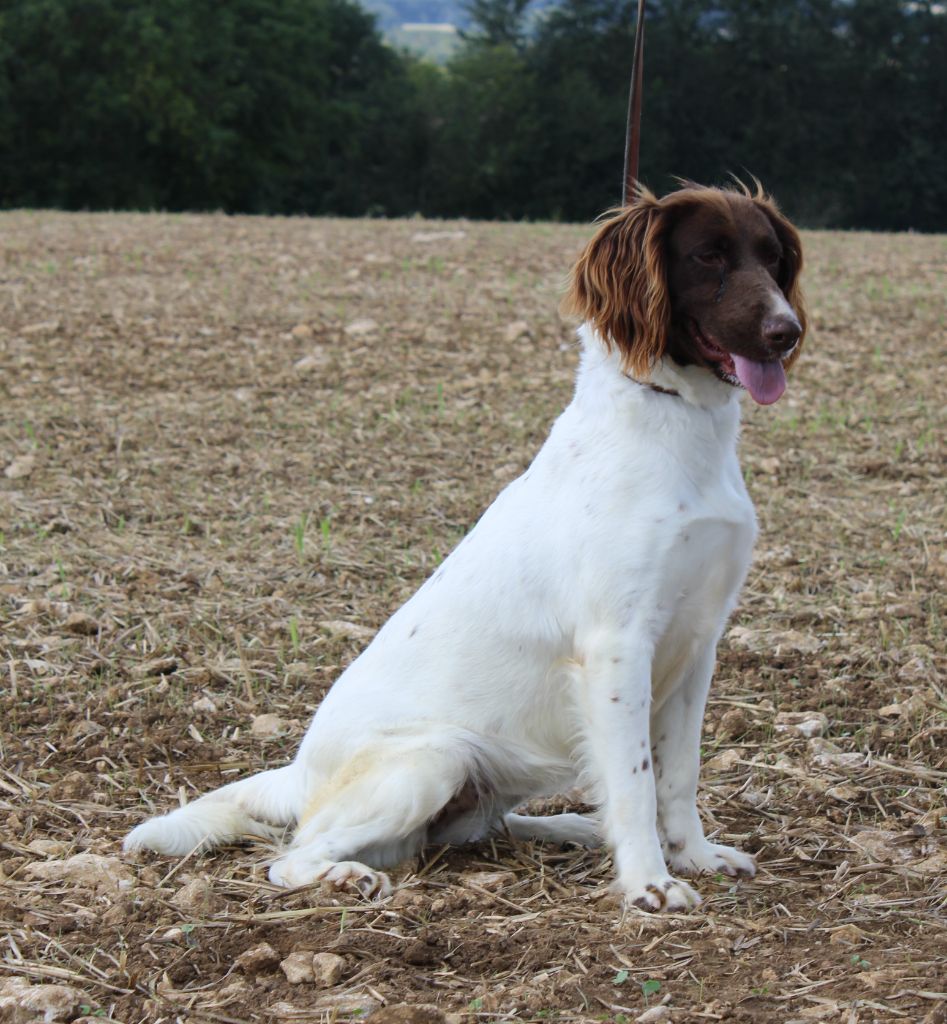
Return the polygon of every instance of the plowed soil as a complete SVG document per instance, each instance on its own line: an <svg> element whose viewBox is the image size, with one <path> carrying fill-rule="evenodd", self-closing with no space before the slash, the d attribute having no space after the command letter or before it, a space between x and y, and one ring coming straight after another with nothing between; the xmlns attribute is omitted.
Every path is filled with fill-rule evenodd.
<svg viewBox="0 0 947 1024"><path fill-rule="evenodd" d="M923 1022L947 1021L944 636L945 237L806 233L806 284L813 328L786 395L774 408L747 408L741 458L762 526L754 567L722 649L705 727L701 806L707 828L759 855L755 880L698 879L705 904L687 917L623 913L610 894L606 853L497 841L428 855L394 873L402 888L378 905L319 888L282 892L265 881L271 849L259 843L183 860L120 857L120 839L136 823L240 774L287 762L327 687L476 520L501 487L525 468L569 396L577 356L572 330L556 313L563 281L588 227L16 212L0 215L0 757L0 1020L30 1020L24 986L67 986L58 1019L134 1022L352 1020L426 1022L543 1021ZM329 952L344 958L335 984L291 983L279 963L292 953ZM537 809L552 811L582 801L576 792ZM255 962L239 956L267 942Z"/></svg>

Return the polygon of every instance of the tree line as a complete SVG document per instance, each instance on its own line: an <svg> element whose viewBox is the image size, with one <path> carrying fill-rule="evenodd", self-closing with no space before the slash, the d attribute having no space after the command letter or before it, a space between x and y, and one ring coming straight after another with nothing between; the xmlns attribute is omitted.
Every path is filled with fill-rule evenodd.
<svg viewBox="0 0 947 1024"><path fill-rule="evenodd" d="M370 14L345 0L0 0L0 204L6 207L197 210L285 214L406 215L586 220L619 199L634 0L564 0L531 18L528 0L468 0L471 25L458 52L443 68L398 52L384 43ZM934 0L651 0L647 22L641 177L658 191L672 186L675 175L714 184L732 173L758 175L795 219L810 226L947 231L947 16Z"/></svg>

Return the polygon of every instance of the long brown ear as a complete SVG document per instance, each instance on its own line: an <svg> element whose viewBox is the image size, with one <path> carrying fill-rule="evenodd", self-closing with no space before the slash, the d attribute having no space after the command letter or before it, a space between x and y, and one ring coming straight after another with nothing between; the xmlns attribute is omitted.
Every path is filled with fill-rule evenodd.
<svg viewBox="0 0 947 1024"><path fill-rule="evenodd" d="M667 284L664 244L664 216L658 199L644 190L631 205L620 208L604 221L579 258L572 272L570 287L562 306L563 312L591 323L608 347L618 348L624 368L637 376L647 377L652 366L664 353L671 324L671 312Z"/></svg>
<svg viewBox="0 0 947 1024"><path fill-rule="evenodd" d="M800 278L803 265L802 243L798 232L794 226L781 212L776 204L771 198L763 196L760 188L753 199L768 217L780 241L783 251L779 273L778 282L783 293L798 317L802 330L799 342L792 355L783 365L788 369L795 362L800 353L807 329L807 316Z"/></svg>

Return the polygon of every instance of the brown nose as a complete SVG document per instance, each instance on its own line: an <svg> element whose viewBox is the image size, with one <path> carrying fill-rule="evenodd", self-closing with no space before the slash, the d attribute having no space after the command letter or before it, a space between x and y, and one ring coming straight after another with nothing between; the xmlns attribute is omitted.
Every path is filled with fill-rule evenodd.
<svg viewBox="0 0 947 1024"><path fill-rule="evenodd" d="M793 316L783 314L763 320L762 328L763 337L777 352L787 352L795 346L801 335L801 326L797 319Z"/></svg>

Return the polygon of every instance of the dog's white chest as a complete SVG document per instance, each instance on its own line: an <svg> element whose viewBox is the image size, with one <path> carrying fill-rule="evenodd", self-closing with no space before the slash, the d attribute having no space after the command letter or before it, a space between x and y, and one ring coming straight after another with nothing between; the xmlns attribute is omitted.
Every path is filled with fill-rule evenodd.
<svg viewBox="0 0 947 1024"><path fill-rule="evenodd" d="M715 643L737 598L750 563L756 528L752 505L741 484L727 492L711 494L709 500L700 503L691 516L683 513L662 567L658 604L665 614L659 619L660 631L656 644L653 675L653 697L657 702L708 644Z"/></svg>

